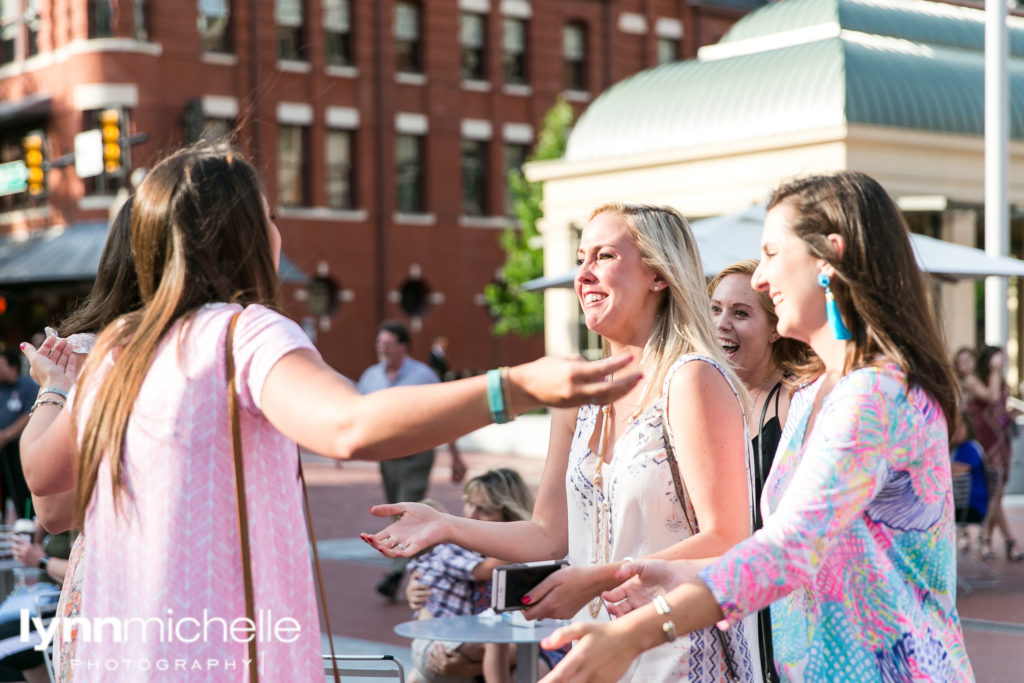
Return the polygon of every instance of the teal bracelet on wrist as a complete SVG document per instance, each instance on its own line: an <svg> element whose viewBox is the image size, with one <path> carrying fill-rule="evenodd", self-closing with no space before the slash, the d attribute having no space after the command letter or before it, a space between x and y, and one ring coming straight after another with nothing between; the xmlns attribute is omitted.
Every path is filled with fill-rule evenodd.
<svg viewBox="0 0 1024 683"><path fill-rule="evenodd" d="M499 369L492 369L487 372L487 393L488 405L492 419L496 424L503 424L509 422L502 390L501 374Z"/></svg>

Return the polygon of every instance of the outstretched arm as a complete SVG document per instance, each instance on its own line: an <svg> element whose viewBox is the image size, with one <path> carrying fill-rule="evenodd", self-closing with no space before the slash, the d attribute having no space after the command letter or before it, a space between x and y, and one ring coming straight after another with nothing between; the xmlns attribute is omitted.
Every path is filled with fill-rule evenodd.
<svg viewBox="0 0 1024 683"><path fill-rule="evenodd" d="M532 519L518 522L487 522L441 513L429 506L413 503L374 506L370 512L379 517L399 516L398 520L376 534L361 534L362 539L389 557L412 556L426 547L443 542L453 543L486 556L504 558L511 562L562 558L567 550L567 513L564 481L576 410L555 410L552 416L551 438Z"/></svg>
<svg viewBox="0 0 1024 683"><path fill-rule="evenodd" d="M281 358L270 370L262 387L262 411L276 428L308 449L327 456L344 459L385 460L435 446L492 423L487 398L487 377L481 376L437 384L395 387L361 396L351 382L330 368L314 351L297 349ZM607 382L605 378L630 362L628 356L593 362L548 357L511 368L508 373L511 409L517 413L539 405L571 406L589 402L605 402L625 393L640 379L637 373ZM309 398L297 402L296 395Z"/></svg>

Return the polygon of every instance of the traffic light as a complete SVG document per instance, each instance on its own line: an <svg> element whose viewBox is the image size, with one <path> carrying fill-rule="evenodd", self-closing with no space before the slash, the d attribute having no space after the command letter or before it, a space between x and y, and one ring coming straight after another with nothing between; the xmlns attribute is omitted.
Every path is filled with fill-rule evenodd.
<svg viewBox="0 0 1024 683"><path fill-rule="evenodd" d="M106 109L99 114L99 121L101 125L102 151L105 173L115 173L122 169L121 112L116 109Z"/></svg>
<svg viewBox="0 0 1024 683"><path fill-rule="evenodd" d="M41 195L46 191L45 182L46 176L43 166L44 161L42 136L38 134L30 134L23 139L24 161L27 171L27 190L30 195L35 196Z"/></svg>

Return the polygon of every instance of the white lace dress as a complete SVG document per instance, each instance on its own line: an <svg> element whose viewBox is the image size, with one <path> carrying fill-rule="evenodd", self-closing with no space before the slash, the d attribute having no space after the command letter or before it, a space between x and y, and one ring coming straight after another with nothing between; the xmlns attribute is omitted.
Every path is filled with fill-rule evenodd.
<svg viewBox="0 0 1024 683"><path fill-rule="evenodd" d="M594 547L607 537L609 563L627 557L640 558L680 542L691 535L685 513L674 486L666 455L663 419L669 382L678 368L690 361L707 362L722 371L711 359L690 353L675 362L667 374L661 395L623 432L614 445L613 458L603 466L603 491L594 487L594 476L598 457L589 447L599 409L593 405L583 406L579 412L570 452L566 478L568 508L569 560L572 565L585 566L604 561L604 549ZM637 658L622 680L649 683L664 681L716 682L728 679L721 644L712 627L680 636L673 642L653 648ZM757 681L761 679L756 651L756 623L752 620L726 632L736 671L741 681ZM688 434L674 435L668 432L676 452L686 450ZM601 521L601 534L595 534L595 505L608 505ZM589 605L576 614L575 620L590 620ZM610 616L602 605L598 620L608 620ZM749 438L745 438L749 478L750 465Z"/></svg>

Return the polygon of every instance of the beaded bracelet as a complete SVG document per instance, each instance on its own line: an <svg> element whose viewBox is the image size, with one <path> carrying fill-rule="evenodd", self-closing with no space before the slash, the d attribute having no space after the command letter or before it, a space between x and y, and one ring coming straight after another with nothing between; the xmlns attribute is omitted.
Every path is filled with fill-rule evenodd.
<svg viewBox="0 0 1024 683"><path fill-rule="evenodd" d="M663 595L656 595L652 602L657 612L662 615L669 616L671 609ZM670 619L662 624L661 629L665 637L667 642L672 642L677 638L674 622Z"/></svg>
<svg viewBox="0 0 1024 683"><path fill-rule="evenodd" d="M57 399L38 398L28 412L30 417L31 417L39 406L44 405L54 405L62 409L65 407L65 401Z"/></svg>

